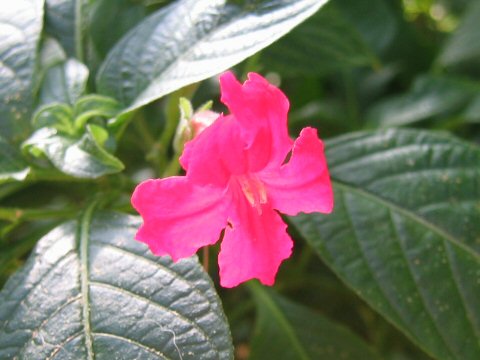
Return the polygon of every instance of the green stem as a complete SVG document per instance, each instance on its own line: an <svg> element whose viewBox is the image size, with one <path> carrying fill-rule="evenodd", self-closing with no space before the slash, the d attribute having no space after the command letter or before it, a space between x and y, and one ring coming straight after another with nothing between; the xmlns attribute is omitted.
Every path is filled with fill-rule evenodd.
<svg viewBox="0 0 480 360"><path fill-rule="evenodd" d="M152 148L155 144L155 140L150 131L143 115L139 115L135 120L134 118L134 126L136 131L138 132L142 139L142 143L147 150Z"/></svg>

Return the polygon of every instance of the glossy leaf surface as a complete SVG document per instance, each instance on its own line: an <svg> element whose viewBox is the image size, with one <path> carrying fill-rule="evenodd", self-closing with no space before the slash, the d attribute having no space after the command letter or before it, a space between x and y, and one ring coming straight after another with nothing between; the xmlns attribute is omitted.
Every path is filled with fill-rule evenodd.
<svg viewBox="0 0 480 360"><path fill-rule="evenodd" d="M119 172L124 168L123 164L103 147L105 139L103 135L101 141L97 135L97 126L93 125L87 125L85 133L79 137L61 133L53 128L43 128L35 132L23 145L24 150L37 157L43 155L47 157L57 169L71 176L82 178L97 178L103 175Z"/></svg>
<svg viewBox="0 0 480 360"><path fill-rule="evenodd" d="M40 104L59 103L73 104L78 100L85 90L89 72L85 65L74 59L69 59L64 62L51 67L47 71L42 83L39 97L40 97Z"/></svg>
<svg viewBox="0 0 480 360"><path fill-rule="evenodd" d="M335 211L329 216L305 215L292 219L309 242L336 273L375 309L387 318L427 352L439 359L477 359L480 355L480 311L478 305L480 294L480 244L478 240L480 229L480 151L477 147L447 135L425 132L398 130L394 131L352 134L327 143L327 156L335 186Z"/></svg>
<svg viewBox="0 0 480 360"><path fill-rule="evenodd" d="M0 358L45 359L184 359L233 359L231 341L226 321L219 300L209 279L195 258L186 259L174 264L170 260L153 256L146 246L132 239L140 223L138 217L109 213L92 213L90 207L78 222L69 222L56 228L41 239L24 268L12 277L0 294Z"/></svg>
<svg viewBox="0 0 480 360"><path fill-rule="evenodd" d="M43 0L19 0L12 2L5 2L0 13L0 134L7 138L15 140L26 137L28 133L29 118L33 101L33 93L35 85L35 69L37 58L37 49L43 24Z"/></svg>
<svg viewBox="0 0 480 360"><path fill-rule="evenodd" d="M115 98L125 105L127 111L135 109L177 89L220 73L275 41L318 10L327 0L290 0L258 1L251 5L249 1L231 1L219 0L211 1L181 0L159 10L147 18L125 35L111 51L98 73L97 82L99 92Z"/></svg>
<svg viewBox="0 0 480 360"><path fill-rule="evenodd" d="M86 44L85 40L89 19L88 8L94 3L87 0L45 0L46 24L46 29L47 33L57 38L69 57L75 57L83 62L84 59Z"/></svg>

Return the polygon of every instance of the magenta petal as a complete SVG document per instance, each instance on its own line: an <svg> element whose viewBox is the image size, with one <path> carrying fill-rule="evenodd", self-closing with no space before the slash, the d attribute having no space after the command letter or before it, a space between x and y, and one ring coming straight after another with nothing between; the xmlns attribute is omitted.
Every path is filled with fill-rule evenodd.
<svg viewBox="0 0 480 360"><path fill-rule="evenodd" d="M248 162L245 156L245 143L241 137L238 123L230 116L220 116L213 125L209 126L197 137L186 144L184 151L180 159L182 165L187 172L187 176L194 184L211 184L222 187L226 187L231 175L244 173L247 169Z"/></svg>
<svg viewBox="0 0 480 360"><path fill-rule="evenodd" d="M283 213L290 215L295 215L301 212L309 213L314 212L328 213L332 211L333 205L333 193L322 141L318 139L316 129L310 128L304 128L301 132L299 138L295 141L290 161L276 171L272 171L268 170L260 173L259 176L264 183L267 189L268 198L273 208L278 210Z"/></svg>
<svg viewBox="0 0 480 360"><path fill-rule="evenodd" d="M287 122L287 115L289 107L288 99L281 91L258 74L250 73L247 80L243 85L239 83L231 72L227 72L220 77L221 93L221 99L228 107L240 126L243 137L247 144L247 156L249 163L249 170L254 173L268 165L281 165L292 146L292 141L288 135Z"/></svg>
<svg viewBox="0 0 480 360"><path fill-rule="evenodd" d="M226 226L227 218L226 208L228 203L223 200L224 191L220 188L210 187L201 187L193 185L184 177L171 177L166 179L148 180L138 185L133 194L131 200L134 207L143 217L144 223L136 234L136 239L149 245L150 249L157 255L170 255L175 261L181 258L192 256L202 246L213 244L218 240L222 229Z"/></svg>
<svg viewBox="0 0 480 360"><path fill-rule="evenodd" d="M240 283L254 278L259 279L264 285L273 285L277 271L282 261L291 255L293 243L286 231L286 225L278 214L267 204L262 207L262 214L258 214L258 209L252 207L243 199L236 203L235 214L232 219L232 227L227 226L218 259L220 270L220 282L223 287L234 287Z"/></svg>

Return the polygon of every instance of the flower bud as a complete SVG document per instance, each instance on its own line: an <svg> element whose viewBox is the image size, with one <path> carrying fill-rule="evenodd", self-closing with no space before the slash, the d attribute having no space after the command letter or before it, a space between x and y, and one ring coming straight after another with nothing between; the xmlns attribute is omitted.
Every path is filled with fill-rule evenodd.
<svg viewBox="0 0 480 360"><path fill-rule="evenodd" d="M173 143L174 149L177 153L181 153L183 149L184 144L197 136L217 119L220 114L210 110L211 102L206 103L202 106L194 113L190 102L184 98L180 98L180 109L181 117L178 125Z"/></svg>
<svg viewBox="0 0 480 360"><path fill-rule="evenodd" d="M199 135L202 131L213 123L219 116L219 114L213 111L209 110L204 110L198 112L194 114L190 121L190 128L192 132L192 139Z"/></svg>

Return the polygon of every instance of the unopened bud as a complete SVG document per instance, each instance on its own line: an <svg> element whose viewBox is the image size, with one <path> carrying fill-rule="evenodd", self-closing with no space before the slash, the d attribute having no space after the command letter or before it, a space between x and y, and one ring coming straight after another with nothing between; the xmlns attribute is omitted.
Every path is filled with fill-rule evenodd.
<svg viewBox="0 0 480 360"><path fill-rule="evenodd" d="M180 109L181 117L176 132L173 144L174 150L178 153L182 152L184 144L197 136L215 121L219 116L219 114L210 110L212 102L208 102L202 106L194 113L190 102L184 98L180 98Z"/></svg>
<svg viewBox="0 0 480 360"><path fill-rule="evenodd" d="M200 134L204 130L214 122L219 116L219 114L213 111L209 110L204 110L198 112L194 114L190 121L190 127L192 131L192 138L194 138Z"/></svg>

